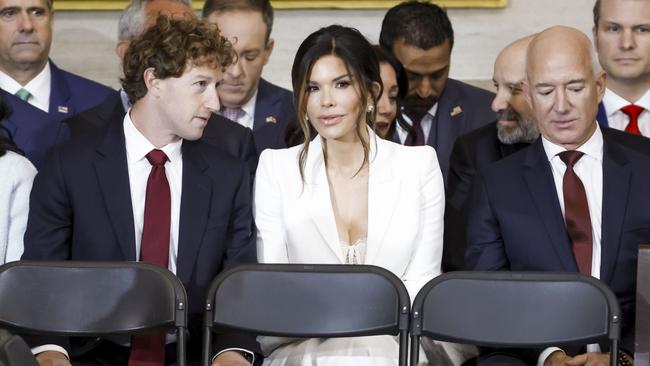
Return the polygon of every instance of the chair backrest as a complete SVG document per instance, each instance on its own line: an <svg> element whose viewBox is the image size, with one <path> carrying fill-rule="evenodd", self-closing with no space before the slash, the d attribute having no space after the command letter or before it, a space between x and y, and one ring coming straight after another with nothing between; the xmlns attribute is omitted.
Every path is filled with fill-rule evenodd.
<svg viewBox="0 0 650 366"><path fill-rule="evenodd" d="M213 282L209 291L206 306L206 328L204 338L204 365L209 354L211 328L228 329L266 335L297 337L343 337L386 334L400 335L400 361L406 362L407 333L410 303L407 291L401 280L389 271L380 267L363 265L259 264L240 266L219 275Z"/></svg>
<svg viewBox="0 0 650 366"><path fill-rule="evenodd" d="M141 333L176 328L179 346L179 361L185 358L184 336L187 319L187 303L185 291L179 279L166 269L141 262L86 262L64 261L56 262L22 261L0 265L0 298L2 302L0 309L0 325L13 329L19 332L66 336L98 336Z"/></svg>
<svg viewBox="0 0 650 366"><path fill-rule="evenodd" d="M24 341L18 335L13 335L6 330L0 328L0 366L38 366L38 364L30 349Z"/></svg>
<svg viewBox="0 0 650 366"><path fill-rule="evenodd" d="M415 341L422 335L439 340L489 346L518 347L535 347L592 343L610 339L615 354L620 333L620 311L617 299L607 286L595 278L576 273L518 272L499 271L495 272L450 272L433 279L423 287L416 297L412 310L411 335Z"/></svg>

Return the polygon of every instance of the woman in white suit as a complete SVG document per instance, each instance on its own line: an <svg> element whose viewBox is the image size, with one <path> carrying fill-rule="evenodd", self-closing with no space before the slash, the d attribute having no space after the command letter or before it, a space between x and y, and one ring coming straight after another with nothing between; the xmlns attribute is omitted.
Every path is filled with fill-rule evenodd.
<svg viewBox="0 0 650 366"><path fill-rule="evenodd" d="M369 126L373 124L377 100L382 91L378 62L371 45L357 30L340 26L330 26L311 34L299 48L292 69L293 90L301 127L305 138L302 146L279 150L265 150L261 155L256 176L254 195L254 213L258 231L257 242L258 258L261 263L312 263L371 264L386 268L402 279L412 299L426 282L440 273L442 249L444 194L442 177L434 150L430 146L406 147L378 138ZM396 365L398 357L397 340L391 336L296 340L259 337L266 356L265 365ZM310 123L318 134L310 137Z"/></svg>

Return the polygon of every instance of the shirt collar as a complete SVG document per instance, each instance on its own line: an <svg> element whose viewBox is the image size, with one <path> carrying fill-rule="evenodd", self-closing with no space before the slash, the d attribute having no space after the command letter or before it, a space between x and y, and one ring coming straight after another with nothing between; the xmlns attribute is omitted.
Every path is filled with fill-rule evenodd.
<svg viewBox="0 0 650 366"><path fill-rule="evenodd" d="M601 129L596 121L596 129L590 138L582 145L575 150L580 151L586 155L595 159L598 161L602 161L603 155L603 139ZM567 150L567 149L550 141L543 136L542 137L542 141L543 147L549 161L556 157L560 153Z"/></svg>
<svg viewBox="0 0 650 366"><path fill-rule="evenodd" d="M253 96L243 105L241 107L242 110L246 115L251 117L254 116L255 110L256 101L258 92L258 90L256 90Z"/></svg>
<svg viewBox="0 0 650 366"><path fill-rule="evenodd" d="M124 127L125 143L127 155L127 163L132 164L141 161L142 159L146 159L146 155L152 150L156 148L135 126L130 116L130 108L125 115L123 125ZM170 162L174 162L182 158L182 153L181 148L183 140L179 138L179 140L168 144L160 148L167 156Z"/></svg>
<svg viewBox="0 0 650 366"><path fill-rule="evenodd" d="M49 61L48 61L43 69L31 80L27 84L23 86L10 76L0 70L0 87L9 93L14 94L21 89L25 89L30 92L33 98L37 100L41 104L49 105L50 90L51 86L51 71Z"/></svg>
<svg viewBox="0 0 650 366"><path fill-rule="evenodd" d="M622 108L630 104L634 104L642 107L647 110L650 110L650 89L638 100L633 103L623 98L614 92L607 88L606 88L604 97L603 98L603 105L608 117L610 117L618 112Z"/></svg>
<svg viewBox="0 0 650 366"><path fill-rule="evenodd" d="M439 103L437 102L428 110L427 115L424 116L423 119L428 115L432 116L430 117L435 117ZM406 122L410 125L412 125L412 121L409 116L405 113L405 107L401 105L400 113L401 111L401 115ZM403 127L399 124L397 124L398 129Z"/></svg>

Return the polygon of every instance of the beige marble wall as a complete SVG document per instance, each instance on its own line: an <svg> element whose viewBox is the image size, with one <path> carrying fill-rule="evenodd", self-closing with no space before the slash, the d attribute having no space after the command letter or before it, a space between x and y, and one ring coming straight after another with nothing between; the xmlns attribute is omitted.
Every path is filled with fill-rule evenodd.
<svg viewBox="0 0 650 366"><path fill-rule="evenodd" d="M454 27L456 40L452 56L451 76L489 87L493 61L499 50L512 40L557 24L574 26L589 34L592 26L591 10L594 0L509 0L509 5L502 9L450 9L449 14ZM53 60L61 67L111 86L118 87L120 65L114 50L119 12L69 12L60 11L55 16L54 44L51 54ZM334 23L356 27L373 42L377 42L381 23L385 10L277 10L273 35L276 45L272 58L264 71L264 77L273 82L290 88L290 70L294 54L300 43L307 35L320 27Z"/></svg>

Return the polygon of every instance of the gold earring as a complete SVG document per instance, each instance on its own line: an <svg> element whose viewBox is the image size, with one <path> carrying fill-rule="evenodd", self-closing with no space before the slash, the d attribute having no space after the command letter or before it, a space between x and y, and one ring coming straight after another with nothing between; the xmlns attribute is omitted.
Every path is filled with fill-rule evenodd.
<svg viewBox="0 0 650 366"><path fill-rule="evenodd" d="M367 111L370 113L372 113L374 109L374 105L370 104L369 106L368 104Z"/></svg>

